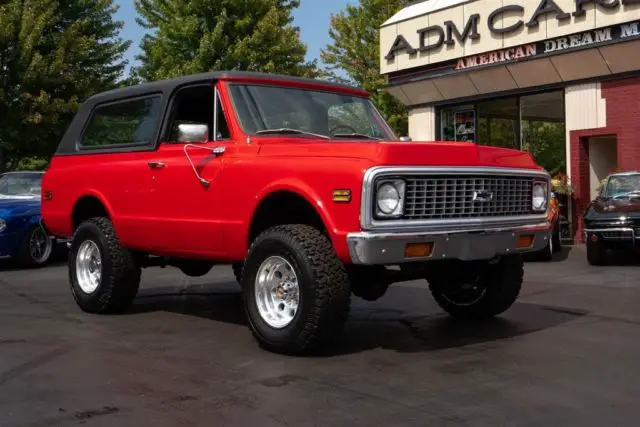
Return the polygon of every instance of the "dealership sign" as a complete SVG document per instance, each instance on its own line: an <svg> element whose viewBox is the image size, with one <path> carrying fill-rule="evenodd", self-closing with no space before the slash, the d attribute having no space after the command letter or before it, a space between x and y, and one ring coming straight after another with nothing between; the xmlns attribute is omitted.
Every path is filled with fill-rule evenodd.
<svg viewBox="0 0 640 427"><path fill-rule="evenodd" d="M479 40L485 30L497 36L507 36L524 28L535 28L539 26L539 19L546 17L552 17L563 23L569 22L586 14L585 7L591 4L609 13L623 12L625 6L634 5L640 5L640 0L575 0L570 10L563 9L553 0L526 0L528 6L537 6L531 11L526 10L524 6L513 4L507 4L492 11L485 19L478 13L470 15L462 28L458 27L453 21L447 21L440 25L433 25L417 30L418 44L412 44L407 39L408 35L399 33L385 56L386 60L393 60L397 54L406 53L413 55L419 53L427 53L441 48L445 46L452 46L457 43L463 44L469 40ZM481 62L491 61L495 63L537 54L540 46L536 42L535 51L531 51L531 46L518 50L520 48L506 49L496 52L490 58L485 56L492 54L479 55L476 59ZM583 39L570 39L562 37L557 40L555 45L544 46L542 51L562 50L580 44L598 43L603 34L593 31ZM514 16L518 18L508 25L499 26L500 21ZM610 36L614 36L613 31Z"/></svg>
<svg viewBox="0 0 640 427"><path fill-rule="evenodd" d="M510 62L524 58L528 58L563 52L576 49L592 47L617 41L640 38L640 21L637 21L594 30L588 31L529 44L463 58L457 60L453 68L457 70L474 68L480 66Z"/></svg>

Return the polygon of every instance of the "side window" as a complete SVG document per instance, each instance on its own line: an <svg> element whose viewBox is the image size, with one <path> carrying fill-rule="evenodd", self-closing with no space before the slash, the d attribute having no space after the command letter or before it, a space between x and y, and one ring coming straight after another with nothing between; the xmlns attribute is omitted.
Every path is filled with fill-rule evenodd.
<svg viewBox="0 0 640 427"><path fill-rule="evenodd" d="M94 112L86 128L81 141L81 147L107 147L111 145L129 144L142 145L151 145L161 105L161 99L158 95L147 98L115 103L97 107Z"/></svg>
<svg viewBox="0 0 640 427"><path fill-rule="evenodd" d="M203 124L208 126L209 130L209 140L213 140L214 132L214 126L218 127L217 136L217 140L230 138L230 133L224 115L220 101L216 97L216 92L212 86L206 85L184 88L177 94L173 103L166 137L163 139L168 142L178 142L178 129L181 124Z"/></svg>

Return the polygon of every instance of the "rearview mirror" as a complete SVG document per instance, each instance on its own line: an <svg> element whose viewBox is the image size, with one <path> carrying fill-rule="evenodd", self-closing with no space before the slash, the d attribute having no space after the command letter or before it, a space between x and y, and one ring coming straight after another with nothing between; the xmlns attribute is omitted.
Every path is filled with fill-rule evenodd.
<svg viewBox="0 0 640 427"><path fill-rule="evenodd" d="M399 138L400 142L411 142L412 140L412 138L408 136L403 136Z"/></svg>
<svg viewBox="0 0 640 427"><path fill-rule="evenodd" d="M180 124L178 127L178 142L182 143L205 142L209 139L209 129L208 125L204 124Z"/></svg>

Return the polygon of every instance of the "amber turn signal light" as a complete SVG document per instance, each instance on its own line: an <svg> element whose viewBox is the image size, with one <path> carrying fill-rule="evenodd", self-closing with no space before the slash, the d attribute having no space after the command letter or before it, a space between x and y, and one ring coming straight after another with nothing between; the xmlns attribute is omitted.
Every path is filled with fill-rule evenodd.
<svg viewBox="0 0 640 427"><path fill-rule="evenodd" d="M349 203L351 200L351 190L345 189L338 189L333 191L333 201L337 203Z"/></svg>
<svg viewBox="0 0 640 427"><path fill-rule="evenodd" d="M414 258L427 257L431 255L433 248L433 243L411 243L406 245L405 250L405 258Z"/></svg>
<svg viewBox="0 0 640 427"><path fill-rule="evenodd" d="M528 248L532 246L534 241L534 235L533 235L527 234L529 235L521 235L518 237L517 248L521 249Z"/></svg>

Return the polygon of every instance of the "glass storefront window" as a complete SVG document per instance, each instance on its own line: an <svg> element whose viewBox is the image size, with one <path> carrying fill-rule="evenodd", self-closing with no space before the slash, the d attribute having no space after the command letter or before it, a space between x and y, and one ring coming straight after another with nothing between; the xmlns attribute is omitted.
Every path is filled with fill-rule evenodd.
<svg viewBox="0 0 640 427"><path fill-rule="evenodd" d="M439 110L440 118L440 140L459 141L472 141L478 144L525 150L530 152L535 160L551 174L566 173L564 90L487 100L458 106L443 107Z"/></svg>
<svg viewBox="0 0 640 427"><path fill-rule="evenodd" d="M478 143L484 145L489 145L510 148L520 149L519 132L519 122L518 99L515 97L493 100L481 102L477 104L478 116Z"/></svg>
<svg viewBox="0 0 640 427"><path fill-rule="evenodd" d="M476 129L475 110L475 106L472 104L448 108L441 110L440 118L441 128L441 139L451 141L476 141L475 131Z"/></svg>
<svg viewBox="0 0 640 427"><path fill-rule="evenodd" d="M559 173L566 173L566 160L565 143L566 137L565 126L564 96L563 91L549 92L524 96L521 99L522 149L530 152L533 158L553 176Z"/></svg>

